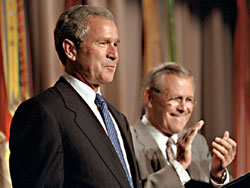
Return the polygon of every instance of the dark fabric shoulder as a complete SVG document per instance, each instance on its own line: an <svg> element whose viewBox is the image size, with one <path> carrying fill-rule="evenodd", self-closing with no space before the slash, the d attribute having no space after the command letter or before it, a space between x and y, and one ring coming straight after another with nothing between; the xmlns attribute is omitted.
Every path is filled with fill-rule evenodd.
<svg viewBox="0 0 250 188"><path fill-rule="evenodd" d="M23 102L20 106L24 106L29 104L36 103L36 105L39 105L44 106L42 105L50 106L54 106L58 105L58 103L62 102L62 98L59 91L58 92L58 87L60 87L64 86L69 85L64 78L61 77L56 83L55 85L47 89L31 98Z"/></svg>

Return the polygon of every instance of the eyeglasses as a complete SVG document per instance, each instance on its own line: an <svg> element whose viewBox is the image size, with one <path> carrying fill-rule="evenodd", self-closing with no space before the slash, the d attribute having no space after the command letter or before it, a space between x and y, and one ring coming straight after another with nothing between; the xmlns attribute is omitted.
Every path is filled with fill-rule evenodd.
<svg viewBox="0 0 250 188"><path fill-rule="evenodd" d="M193 99L195 98L191 96L189 97L185 97L178 95L172 95L166 94L165 96L165 100L168 105L173 106L175 107L180 105L181 103L182 105L184 101L186 105L186 106L190 108L194 106L196 103L195 99ZM158 94L164 94L163 92L155 88L152 88L150 89Z"/></svg>

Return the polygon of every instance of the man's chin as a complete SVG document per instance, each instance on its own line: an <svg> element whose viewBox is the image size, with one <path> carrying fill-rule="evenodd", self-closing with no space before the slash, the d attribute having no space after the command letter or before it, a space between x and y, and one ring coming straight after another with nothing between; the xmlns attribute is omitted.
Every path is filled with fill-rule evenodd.
<svg viewBox="0 0 250 188"><path fill-rule="evenodd" d="M183 116L172 116L172 121L179 124L185 124L187 122L187 118Z"/></svg>
<svg viewBox="0 0 250 188"><path fill-rule="evenodd" d="M113 81L113 77L107 77L109 78L105 78L101 80L101 84L107 84L112 82Z"/></svg>
<svg viewBox="0 0 250 188"><path fill-rule="evenodd" d="M172 121L172 124L174 128L173 132L175 132L175 134L176 134L182 131L185 126L186 122L187 121Z"/></svg>

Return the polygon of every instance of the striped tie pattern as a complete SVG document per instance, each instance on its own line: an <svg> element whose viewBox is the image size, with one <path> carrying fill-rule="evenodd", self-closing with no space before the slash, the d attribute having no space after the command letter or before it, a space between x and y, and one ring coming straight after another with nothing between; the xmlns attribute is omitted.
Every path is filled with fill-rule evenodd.
<svg viewBox="0 0 250 188"><path fill-rule="evenodd" d="M100 112L102 116L108 133L108 135L115 150L119 158L125 172L129 182L131 188L134 188L133 183L128 171L124 158L121 148L118 138L117 132L116 131L112 120L109 114L108 108L106 103L102 96L101 95L97 93L96 96L95 102L99 108Z"/></svg>
<svg viewBox="0 0 250 188"><path fill-rule="evenodd" d="M174 144L174 140L170 137L169 137L167 142L166 145L167 145L166 150L167 157L168 161L170 164L174 161L175 157L175 155L173 151L172 147Z"/></svg>

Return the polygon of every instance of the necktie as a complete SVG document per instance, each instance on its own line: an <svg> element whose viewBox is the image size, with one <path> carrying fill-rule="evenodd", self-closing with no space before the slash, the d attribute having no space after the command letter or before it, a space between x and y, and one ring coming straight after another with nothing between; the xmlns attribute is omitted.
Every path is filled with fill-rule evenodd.
<svg viewBox="0 0 250 188"><path fill-rule="evenodd" d="M169 137L167 142L166 145L167 145L166 150L167 158L170 164L174 161L175 157L175 155L173 151L172 147L174 143L174 140L170 137Z"/></svg>
<svg viewBox="0 0 250 188"><path fill-rule="evenodd" d="M108 133L108 135L115 150L119 158L125 172L129 182L131 188L134 188L133 183L128 171L124 158L121 148L117 133L114 126L113 122L109 114L108 107L105 101L101 95L97 93L96 96L95 102L99 108L100 112L102 116Z"/></svg>

